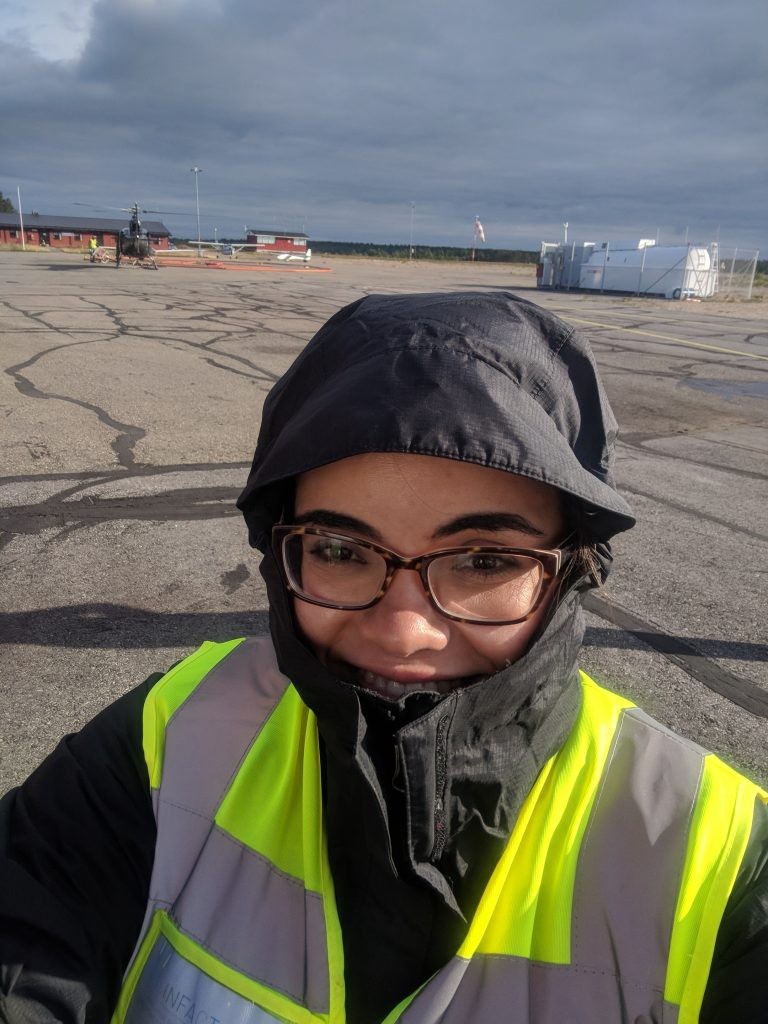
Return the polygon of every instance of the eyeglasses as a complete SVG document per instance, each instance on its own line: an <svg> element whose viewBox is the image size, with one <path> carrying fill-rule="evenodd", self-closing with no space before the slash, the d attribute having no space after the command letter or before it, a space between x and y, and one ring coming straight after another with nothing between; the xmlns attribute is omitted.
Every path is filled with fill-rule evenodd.
<svg viewBox="0 0 768 1024"><path fill-rule="evenodd" d="M563 549L545 550L487 546L458 547L439 550L407 559L380 545L311 527L280 525L272 529L273 543L287 588L298 598L312 604L340 610L364 610L382 599L392 582L395 572L401 569L418 572L426 595L439 612L452 620L493 625L520 623L530 618L541 604L571 553Z"/></svg>

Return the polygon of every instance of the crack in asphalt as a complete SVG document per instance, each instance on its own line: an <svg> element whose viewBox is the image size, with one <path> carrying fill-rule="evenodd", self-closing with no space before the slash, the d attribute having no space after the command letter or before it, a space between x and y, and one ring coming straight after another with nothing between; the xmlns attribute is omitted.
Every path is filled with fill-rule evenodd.
<svg viewBox="0 0 768 1024"><path fill-rule="evenodd" d="M617 441L617 449L624 448L650 456L681 462L686 465L695 465L725 473L741 478L760 480L768 480L768 474L726 465L720 463L694 458L688 455L679 455L645 446L647 441L662 440L668 440L671 435L664 435L660 437L644 437L643 435L621 434ZM679 437L697 439L695 434L681 434ZM642 437L642 440L635 440L635 437ZM716 445L721 442L708 442ZM751 449L757 453L759 449Z"/></svg>
<svg viewBox="0 0 768 1024"><path fill-rule="evenodd" d="M101 471L63 472L44 474L20 474L0 477L0 487L7 484L64 480L109 481L117 479L123 480L158 475L189 472L202 472L235 469L249 469L252 461L244 461L215 463L207 462L157 465L146 463L136 464L128 474L123 469L105 470Z"/></svg>
<svg viewBox="0 0 768 1024"><path fill-rule="evenodd" d="M26 397L37 399L60 401L77 406L95 414L100 422L116 432L117 436L110 444L117 457L118 463L126 469L131 469L135 464L133 450L135 446L147 433L143 428L117 420L104 409L95 404L69 395L45 391L35 385L29 378L24 376L20 371L34 364L44 356L58 350L93 344L94 340L76 342L66 345L54 346L39 353L25 361L5 369L4 373L13 378L17 390Z"/></svg>
<svg viewBox="0 0 768 1024"><path fill-rule="evenodd" d="M197 520L227 517L240 514L234 503L242 488L226 486L183 488L151 495L119 498L108 498L86 495L76 501L64 499L93 484L85 483L56 494L37 504L0 507L0 549L14 535L36 535L56 525L64 526L80 522L90 525L116 520L154 520L163 522L177 520Z"/></svg>
<svg viewBox="0 0 768 1024"><path fill-rule="evenodd" d="M5 368L4 373L12 378L18 391L27 398L65 402L93 413L101 423L117 435L110 444L122 469L130 471L138 467L134 454L136 446L148 433L145 429L137 425L123 422L95 403L66 394L42 389L22 372L52 353L61 349L104 342L108 343L128 337L136 338L165 345L174 344L198 350L215 350L218 359L231 361L251 370L252 374L205 356L206 362L217 369L272 385L280 376L246 357L216 348L228 341L239 340L250 333L273 334L285 337L286 333L270 328L264 322L255 324L244 315L242 325L228 315L232 312L218 304L207 307L205 312L200 312L200 303L193 302L172 305L175 311L193 313L179 327L179 331L189 332L192 323L220 322L222 318L231 319L234 330L220 331L206 342L196 342L187 337L181 338L162 336L130 328L124 314L103 302L86 296L78 296L83 305L99 311L105 315L111 327L93 333L98 336L50 347L13 366ZM2 304L12 312L34 323L39 330L74 338L71 332L48 322L44 317L52 311L30 312L7 301ZM306 312L298 306L286 312L306 322ZM274 308L263 304L264 313L274 312ZM301 335L289 335L294 341L302 341ZM252 315L254 311L252 305L246 312Z"/></svg>
<svg viewBox="0 0 768 1024"><path fill-rule="evenodd" d="M637 431L631 431L626 433L620 432L620 440L630 439L633 444L644 444L648 442L669 440L674 437L698 438L710 444L765 456L765 449L722 438L712 438L706 437L702 438L694 432L681 431L676 434L665 433L652 433Z"/></svg>
<svg viewBox="0 0 768 1024"><path fill-rule="evenodd" d="M206 357L205 362L214 367L225 370L236 375L241 376L254 382L264 382L265 378L257 373L258 374L246 373L245 371L225 366L211 357ZM274 383L275 378L270 383Z"/></svg>
<svg viewBox="0 0 768 1024"><path fill-rule="evenodd" d="M132 468L135 464L133 451L135 446L147 433L143 428L130 424L123 423L110 415L106 410L95 404L69 395L43 391L21 372L36 364L39 360L55 351L114 340L121 333L111 334L105 330L100 338L93 338L50 347L19 363L4 369L5 374L13 378L18 391L26 397L37 399L60 401L77 406L95 414L99 421L117 433L117 437L110 444L117 457L118 463L126 469ZM45 313L31 314L6 302L4 305L55 332L72 338L71 332L47 323L43 318Z"/></svg>
<svg viewBox="0 0 768 1024"><path fill-rule="evenodd" d="M127 325L117 313L105 304L92 300L87 300L89 304L103 311L114 323L120 336L126 336L160 344L181 346L198 350L205 350L232 340L241 340L250 334L273 334L283 337L285 333L268 327L265 323L246 321L235 330L220 331L204 343L191 340L188 336L180 337L175 335L194 333L194 324L213 322L218 323L226 313L223 307L215 307L204 313L199 312L200 303L178 303L173 306L174 311L193 313L176 327L168 327L163 336ZM280 376L255 363L246 357L217 349L216 353L222 358L229 359L254 370L260 379L274 383ZM234 368L219 364L211 364L226 372L239 373ZM287 335L297 341L304 340L298 335Z"/></svg>
<svg viewBox="0 0 768 1024"><path fill-rule="evenodd" d="M668 634L655 624L638 616L614 602L591 592L584 597L584 609L628 632L641 640L709 689L756 716L768 718L768 693L755 683L734 675L701 653L692 640Z"/></svg>
<svg viewBox="0 0 768 1024"><path fill-rule="evenodd" d="M686 505L651 493L622 482L620 487L621 491L645 498L671 509L682 512L698 519L702 519L725 528L729 531L747 536L755 540L768 541L768 535L763 534L738 525L706 512L699 508Z"/></svg>

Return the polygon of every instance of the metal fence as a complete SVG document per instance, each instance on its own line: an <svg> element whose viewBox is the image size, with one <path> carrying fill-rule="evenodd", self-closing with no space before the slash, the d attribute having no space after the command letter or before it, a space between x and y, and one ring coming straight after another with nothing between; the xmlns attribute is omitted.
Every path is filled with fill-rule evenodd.
<svg viewBox="0 0 768 1024"><path fill-rule="evenodd" d="M747 299L751 298L759 251L740 248L726 248L713 244L710 248L714 270L717 276L715 290L718 298L732 298Z"/></svg>

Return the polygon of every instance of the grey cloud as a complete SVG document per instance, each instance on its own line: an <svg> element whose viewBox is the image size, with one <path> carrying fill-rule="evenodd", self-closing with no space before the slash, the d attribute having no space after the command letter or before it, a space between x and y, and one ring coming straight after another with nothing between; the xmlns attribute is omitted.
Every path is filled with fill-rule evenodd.
<svg viewBox="0 0 768 1024"><path fill-rule="evenodd" d="M535 247L541 237L559 234L562 218L603 234L643 235L659 224L691 223L692 235L723 225L736 243L768 246L759 169L764 162L766 94L760 39L766 24L763 0L743 0L737 13L684 0L673 5L651 0L640 6L572 4L523 5L519 0L487 0L472 7L457 0L376 3L347 0L274 4L251 0L210 2L101 0L93 8L90 36L79 61L43 62L18 45L0 48L0 79L6 135L16 142L3 156L5 192L19 180L38 210L61 210L73 200L121 205L130 200L188 210L193 189L188 167L199 164L204 230L239 233L245 221L281 224L286 216L304 220L314 236L401 240L407 235L409 202L416 202L419 239L466 244L467 226L479 212L493 244Z"/></svg>

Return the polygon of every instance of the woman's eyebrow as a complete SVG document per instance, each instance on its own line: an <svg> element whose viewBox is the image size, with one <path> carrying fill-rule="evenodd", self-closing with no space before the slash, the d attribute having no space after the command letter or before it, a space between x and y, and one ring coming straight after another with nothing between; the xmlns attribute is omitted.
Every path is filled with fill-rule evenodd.
<svg viewBox="0 0 768 1024"><path fill-rule="evenodd" d="M494 513L472 513L458 517L444 524L432 533L434 538L442 538L457 533L469 530L477 530L491 532L497 532L505 530L511 530L528 534L537 537L544 537L544 532L536 527L527 519L521 515L513 513L492 512Z"/></svg>
<svg viewBox="0 0 768 1024"><path fill-rule="evenodd" d="M380 540L381 536L378 531L363 521L355 517L324 509L313 509L293 517L293 525L312 525L334 530L349 531L360 534L373 540Z"/></svg>

